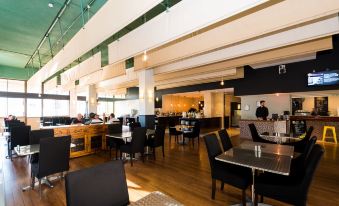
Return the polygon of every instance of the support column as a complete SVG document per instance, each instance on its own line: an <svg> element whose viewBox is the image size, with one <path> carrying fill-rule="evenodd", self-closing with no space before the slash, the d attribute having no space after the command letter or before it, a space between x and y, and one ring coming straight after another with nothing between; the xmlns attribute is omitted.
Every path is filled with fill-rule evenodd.
<svg viewBox="0 0 339 206"><path fill-rule="evenodd" d="M204 116L207 117L211 117L212 115L212 93L210 92L204 92Z"/></svg>
<svg viewBox="0 0 339 206"><path fill-rule="evenodd" d="M97 112L97 97L95 85L89 85L87 89L86 100L88 110L88 114L92 112L95 113Z"/></svg>
<svg viewBox="0 0 339 206"><path fill-rule="evenodd" d="M69 111L70 117L76 117L77 115L77 95L76 90L75 88L71 88L69 92L70 98L70 102Z"/></svg>
<svg viewBox="0 0 339 206"><path fill-rule="evenodd" d="M153 68L148 70L140 71L139 76L139 120L140 122L142 127L151 128L155 129L154 128L155 113L154 112L155 105L154 102L154 72Z"/></svg>

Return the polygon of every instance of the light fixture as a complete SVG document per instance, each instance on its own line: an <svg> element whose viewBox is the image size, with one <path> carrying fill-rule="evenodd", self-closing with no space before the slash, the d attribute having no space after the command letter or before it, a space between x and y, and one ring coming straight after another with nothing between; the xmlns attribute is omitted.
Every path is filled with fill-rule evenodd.
<svg viewBox="0 0 339 206"><path fill-rule="evenodd" d="M281 94L277 93L276 92L276 96L279 96Z"/></svg>
<svg viewBox="0 0 339 206"><path fill-rule="evenodd" d="M90 5L87 5L87 9L90 9L91 8Z"/></svg>
<svg viewBox="0 0 339 206"><path fill-rule="evenodd" d="M38 95L39 99L41 97L41 93L39 93Z"/></svg>
<svg viewBox="0 0 339 206"><path fill-rule="evenodd" d="M220 83L221 86L224 86L224 82L223 77Z"/></svg>
<svg viewBox="0 0 339 206"><path fill-rule="evenodd" d="M156 102L160 101L159 100L158 96L157 98L156 96Z"/></svg>
<svg viewBox="0 0 339 206"><path fill-rule="evenodd" d="M146 49L143 54L143 58L142 59L144 62L148 60L148 57Z"/></svg>
<svg viewBox="0 0 339 206"><path fill-rule="evenodd" d="M50 2L49 4L48 2L48 7L51 8L55 7L54 6L54 4Z"/></svg>

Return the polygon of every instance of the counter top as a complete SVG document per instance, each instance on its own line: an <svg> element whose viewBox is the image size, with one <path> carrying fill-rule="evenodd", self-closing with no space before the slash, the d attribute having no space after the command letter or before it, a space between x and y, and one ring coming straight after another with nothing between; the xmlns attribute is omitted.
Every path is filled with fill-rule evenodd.
<svg viewBox="0 0 339 206"><path fill-rule="evenodd" d="M238 121L243 121L258 122L272 122L283 121L287 121L285 120L265 120L251 119L242 119Z"/></svg>
<svg viewBox="0 0 339 206"><path fill-rule="evenodd" d="M316 121L333 122L339 122L339 117L337 116L290 116L290 120L299 120Z"/></svg>

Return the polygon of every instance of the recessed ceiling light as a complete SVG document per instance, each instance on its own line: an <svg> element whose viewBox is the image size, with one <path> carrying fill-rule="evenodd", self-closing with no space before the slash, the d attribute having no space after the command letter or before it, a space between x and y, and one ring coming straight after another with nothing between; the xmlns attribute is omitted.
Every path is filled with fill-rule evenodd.
<svg viewBox="0 0 339 206"><path fill-rule="evenodd" d="M90 5L87 5L87 9L90 9L91 8Z"/></svg>
<svg viewBox="0 0 339 206"><path fill-rule="evenodd" d="M54 6L54 4L52 3L48 3L48 7L53 8Z"/></svg>

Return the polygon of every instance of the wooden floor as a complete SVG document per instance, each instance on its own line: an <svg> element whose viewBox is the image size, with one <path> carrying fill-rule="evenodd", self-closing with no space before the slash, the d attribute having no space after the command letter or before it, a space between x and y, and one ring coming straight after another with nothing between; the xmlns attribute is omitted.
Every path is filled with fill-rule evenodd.
<svg viewBox="0 0 339 206"><path fill-rule="evenodd" d="M144 196L153 191L160 191L187 205L232 205L240 202L241 195L241 191L230 186L225 185L224 191L217 190L216 195L216 200L211 200L210 196L211 192L211 187L210 168L204 143L202 137L200 140L200 147L196 144L194 148L190 145L178 145L172 140L171 145L166 135L165 154L165 158L162 157L160 148L157 152L157 160L147 160L143 164L141 160L136 162L132 168L129 163L125 165L128 182L130 199L132 202ZM65 205L65 195L64 180L54 182L55 187L51 188L43 187L43 196L40 201L37 190L22 192L21 187L29 183L29 165L26 158L17 158L12 161L4 158L5 145L1 143L3 165L4 169L5 189L7 206L54 205ZM321 143L325 148L325 154L316 173L308 195L308 205L339 205L339 152L338 147L330 143ZM109 160L107 152L102 152L97 154L79 158L72 159L70 163L72 171L92 166ZM286 205L280 202L265 198L265 203L273 205ZM235 143L239 143L238 137L234 136L231 140ZM230 130L232 135L239 134L238 130ZM247 194L250 195L249 189Z"/></svg>

